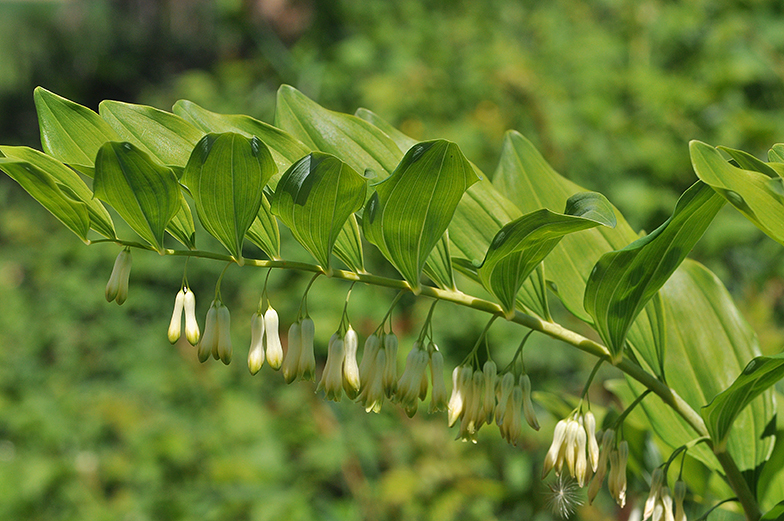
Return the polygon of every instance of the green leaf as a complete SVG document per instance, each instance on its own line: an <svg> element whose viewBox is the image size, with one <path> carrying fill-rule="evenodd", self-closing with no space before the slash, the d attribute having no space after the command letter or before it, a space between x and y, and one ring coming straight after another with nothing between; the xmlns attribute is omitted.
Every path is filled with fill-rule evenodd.
<svg viewBox="0 0 784 521"><path fill-rule="evenodd" d="M63 194L75 201L85 204L90 220L90 227L105 237L112 239L116 237L114 226L111 218L105 207L98 200L94 199L92 190L84 183L77 173L52 157L33 149L26 147L20 147L0 146L0 151L9 157L30 163L49 175L59 187Z"/></svg>
<svg viewBox="0 0 784 521"><path fill-rule="evenodd" d="M784 376L784 352L774 356L762 356L752 359L733 383L726 389L715 396L710 403L702 408L700 412L705 422L709 433L714 442L714 451L719 452L726 450L727 438L735 420L742 410L755 398L769 389Z"/></svg>
<svg viewBox="0 0 784 521"><path fill-rule="evenodd" d="M356 172L363 173L368 169L374 171L379 177L383 178L393 171L399 160L401 151L392 139L375 126L355 116L331 111L322 107L291 86L283 85L278 89L275 119L275 125L284 130L312 149L331 154L346 162Z"/></svg>
<svg viewBox="0 0 784 521"><path fill-rule="evenodd" d="M163 251L163 234L168 224L181 209L181 193L176 177L171 169L159 165L146 154L130 143L108 142L100 148L96 157L95 167L94 190L95 196L110 204L129 225L139 235L159 252Z"/></svg>
<svg viewBox="0 0 784 521"><path fill-rule="evenodd" d="M272 212L280 218L291 230L295 237L313 256L326 272L330 272L330 254L341 230L351 215L363 206L366 189L366 180L348 165L332 155L317 152L313 152L290 167L288 171L281 177L271 203Z"/></svg>
<svg viewBox="0 0 784 521"><path fill-rule="evenodd" d="M366 206L363 221L364 236L376 246L409 283L414 291L418 293L420 286L420 276L426 260L448 227L459 201L466 189L478 179L470 164L455 144L444 140L437 140L417 144L409 150L391 176L374 186L375 192Z"/></svg>
<svg viewBox="0 0 784 521"><path fill-rule="evenodd" d="M432 252L427 259L423 268L423 272L441 289L456 290L450 252L448 229L436 244Z"/></svg>
<svg viewBox="0 0 784 521"><path fill-rule="evenodd" d="M258 138L249 138L236 133L208 134L199 141L188 160L182 180L189 190L194 200L199 220L207 231L222 243L238 263L242 264L242 246L246 234L259 213L263 197L263 189L276 170L270 151Z"/></svg>
<svg viewBox="0 0 784 521"><path fill-rule="evenodd" d="M285 172L292 164L312 151L298 140L282 130L246 115L225 115L209 111L190 101L180 100L173 106L173 112L179 115L203 131L215 133L234 132L242 134L249 138L255 136L262 140L268 147L278 167L279 172Z"/></svg>
<svg viewBox="0 0 784 521"><path fill-rule="evenodd" d="M727 290L715 275L699 263L687 258L660 291L666 320L667 352L665 364L668 385L696 411L719 393L730 386L747 362L760 354L756 335L735 306ZM766 392L752 401L751 405L738 415L727 442L727 448L740 469L747 475L750 483L754 483L762 463L769 457L774 441L771 422L775 422L775 408L772 393ZM673 449L700 436L662 401L648 396L641 404L654 430ZM704 443L689 449L689 454L697 458L711 468L721 472L721 467L710 449ZM643 391L643 387L627 378L637 394Z"/></svg>
<svg viewBox="0 0 784 521"><path fill-rule="evenodd" d="M773 179L779 178L779 175L775 169L770 165L760 160L747 152L726 147L718 146L717 149L726 152L738 165L742 169L759 172Z"/></svg>
<svg viewBox="0 0 784 521"><path fill-rule="evenodd" d="M784 163L784 144L776 144L769 150L768 154L768 158L770 162Z"/></svg>
<svg viewBox="0 0 784 521"><path fill-rule="evenodd" d="M700 179L714 189L764 232L779 243L784 244L784 199L775 186L771 184L771 177L761 173L735 167L726 161L717 149L699 141L691 141L690 151L693 168Z"/></svg>
<svg viewBox="0 0 784 521"><path fill-rule="evenodd" d="M195 145L205 134L177 115L148 106L124 103L117 101L105 100L99 104L99 114L117 133L121 139L132 143L162 164L180 170L185 166Z"/></svg>
<svg viewBox="0 0 784 521"><path fill-rule="evenodd" d="M0 169L22 186L26 191L68 228L87 243L87 233L90 228L90 218L86 205L75 201L61 190L55 179L46 172L32 163L15 158L0 158Z"/></svg>
<svg viewBox="0 0 784 521"><path fill-rule="evenodd" d="M592 271L585 290L584 306L594 319L594 326L611 352L614 364L622 358L624 345L630 326L640 312L680 264L705 231L724 202L710 187L698 181L681 196L671 217L652 233L617 251L607 253L600 258Z"/></svg>
<svg viewBox="0 0 784 521"><path fill-rule="evenodd" d="M346 223L340 231L334 245L333 253L353 271L357 273L364 273L364 259L360 234L356 216L352 213L349 217Z"/></svg>
<svg viewBox="0 0 784 521"><path fill-rule="evenodd" d="M516 296L524 281L565 235L601 225L614 227L617 222L611 205L602 194L585 192L576 194L567 201L564 214L558 214L544 208L528 214L507 224L496 234L478 271L484 286L498 298L507 316L513 316Z"/></svg>
<svg viewBox="0 0 784 521"><path fill-rule="evenodd" d="M615 228L599 227L565 237L544 260L545 272L550 288L573 315L591 324L594 319L583 309L583 300L586 283L594 266L601 256L609 251L621 249L639 237L629 225L617 209L613 208L618 223ZM527 139L516 131L509 131L505 138L501 158L493 180L494 187L511 200L522 213L529 213L544 207L556 213L563 208L567 199L576 193L586 190L556 173ZM652 316L657 311L649 306L641 312L629 331L629 342L637 355L653 369L658 365L660 347L657 343L658 317ZM495 206L491 199L487 198L476 205L491 212ZM468 191L468 196L477 189L477 184ZM494 219L500 219L497 212ZM452 240L457 240L453 233Z"/></svg>
<svg viewBox="0 0 784 521"><path fill-rule="evenodd" d="M34 92L34 100L38 117L43 151L64 163L91 177L93 176L93 167L98 149L108 141L119 141L120 137L114 131L98 114L89 109L46 90L38 86Z"/></svg>
<svg viewBox="0 0 784 521"><path fill-rule="evenodd" d="M416 144L417 141L403 133L368 109L360 108L355 113L356 116L370 123L378 128L393 140L401 151L406 151Z"/></svg>
<svg viewBox="0 0 784 521"><path fill-rule="evenodd" d="M195 238L195 226L190 208L186 200L180 190L180 208L167 226L166 231L187 248L191 250L196 249Z"/></svg>
<svg viewBox="0 0 784 521"><path fill-rule="evenodd" d="M247 238L261 249L270 259L275 260L280 259L280 239L279 230L276 218L272 214L270 204L265 193L263 195L261 205L257 216L246 234Z"/></svg>
<svg viewBox="0 0 784 521"><path fill-rule="evenodd" d="M779 521L784 518L784 500L779 502L776 506L767 512L762 516L760 521Z"/></svg>

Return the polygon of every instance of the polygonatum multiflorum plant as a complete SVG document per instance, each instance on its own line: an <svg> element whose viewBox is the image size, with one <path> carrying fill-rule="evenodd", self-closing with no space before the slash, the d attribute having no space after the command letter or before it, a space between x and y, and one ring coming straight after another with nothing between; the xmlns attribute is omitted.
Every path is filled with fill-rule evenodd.
<svg viewBox="0 0 784 521"><path fill-rule="evenodd" d="M295 269L338 280L391 288L392 309L404 291L434 302L446 301L488 314L488 328L498 317L521 325L521 344L512 360L497 365L490 348L480 351L482 339L458 367L446 367L428 316L400 371L397 340L388 313L374 333L362 342L345 313L330 341L325 365L317 366L314 350L314 323L307 310L307 289L297 316L283 318L289 326L285 343L280 340L280 320L264 285L257 312L252 316L248 368L255 375L265 363L288 381L318 379L317 390L333 401L345 395L372 412L392 401L412 416L424 400L431 412L446 409L449 426L458 425L458 438L473 441L482 425L495 423L508 443L516 444L524 425L539 429L531 393L534 386L521 361L525 340L532 331L560 340L623 373L629 385L621 398L627 409L611 414L587 400L592 374L575 408L557 422L541 473L558 475L554 509L567 516L574 505L556 495L584 487L591 502L604 487L621 507L627 502L627 461L636 459L635 470L651 484L648 499L637 506L645 520L704 518L714 505L700 505L705 470L718 474L731 502L750 520L775 519L784 508L784 472L776 461L775 384L784 374L784 355L761 356L755 335L739 313L721 282L706 268L686 256L727 201L774 240L784 244L784 144L772 146L766 163L742 151L692 141L689 151L698 180L681 195L670 218L650 234L639 236L603 195L585 190L556 173L523 135L509 131L492 181L465 158L457 144L444 140L416 142L364 108L351 115L326 110L290 86L279 89L274 126L246 116L216 114L188 101L178 101L170 112L116 101L102 101L98 113L38 87L35 94L43 152L25 147L0 146L0 167L85 243L114 245L121 248L106 288L106 299L121 304L128 298L133 249L254 268ZM232 361L230 311L221 299L220 278L201 330L195 313L196 298L184 274L167 335L172 343L180 338L184 318L185 335L200 360ZM646 465L624 435L624 420L639 405L652 430L672 452L661 465ZM547 301L554 297L577 318L596 330L599 343L553 322ZM280 249L280 222L313 257L314 264L286 261ZM401 275L391 279L370 273L362 252L370 243ZM221 251L198 250L193 210L203 228L222 245ZM457 287L456 272L483 285L491 299L466 294ZM119 237L112 219L122 218L137 237ZM683 464L686 456L702 465L702 478L696 480Z"/></svg>

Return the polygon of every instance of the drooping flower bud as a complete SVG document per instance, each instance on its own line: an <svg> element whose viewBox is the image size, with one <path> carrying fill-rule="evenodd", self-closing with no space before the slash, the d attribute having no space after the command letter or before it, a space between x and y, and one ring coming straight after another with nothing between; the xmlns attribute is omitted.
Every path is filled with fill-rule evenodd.
<svg viewBox="0 0 784 521"><path fill-rule="evenodd" d="M196 304L195 295L190 289L186 287L184 295L185 330L186 338L190 344L194 346L198 344L200 336L200 332L195 313Z"/></svg>
<svg viewBox="0 0 784 521"><path fill-rule="evenodd" d="M627 481L626 478L626 467L628 459L628 443L624 440L618 444L618 448L610 453L610 478L608 482L608 487L617 504L622 508L625 506Z"/></svg>
<svg viewBox="0 0 784 521"><path fill-rule="evenodd" d="M168 340L173 344L179 340L181 333L182 315L185 295L182 289L176 295L174 308L167 334Z"/></svg>
<svg viewBox="0 0 784 521"><path fill-rule="evenodd" d="M125 248L119 253L116 259L108 282L106 287L105 294L106 300L110 302L114 300L118 305L122 305L127 298L128 292L130 270L132 261L130 249Z"/></svg>
<svg viewBox="0 0 784 521"><path fill-rule="evenodd" d="M654 507L660 491L663 481L663 471L661 467L656 467L651 475L651 487L646 501L644 506L643 517L643 521L645 521L653 515Z"/></svg>
<svg viewBox="0 0 784 521"><path fill-rule="evenodd" d="M675 506L674 521L687 521L687 519L683 505L686 493L686 486L685 481L679 480L675 482L674 491L674 496Z"/></svg>
<svg viewBox="0 0 784 521"><path fill-rule="evenodd" d="M542 480L546 477L553 468L556 468L556 474L560 474L563 457L562 455L565 448L564 444L569 420L563 420L559 421L555 426L552 443L545 458L542 471Z"/></svg>
<svg viewBox="0 0 784 521"><path fill-rule="evenodd" d="M348 397L352 400L356 398L359 392L361 385L359 370L357 363L356 357L358 345L358 337L356 332L350 325L343 339L344 343L345 355L343 365L343 387Z"/></svg>
<svg viewBox="0 0 784 521"><path fill-rule="evenodd" d="M255 375L262 367L265 359L265 355L263 343L263 339L265 326L263 318L258 311L252 315L251 324L251 340L248 357L248 367L251 374Z"/></svg>
<svg viewBox="0 0 784 521"><path fill-rule="evenodd" d="M230 314L228 308L224 305L220 304L218 310L217 324L218 332L218 336L217 351L219 359L226 365L230 364L232 357L232 350L230 320Z"/></svg>
<svg viewBox="0 0 784 521"><path fill-rule="evenodd" d="M315 381L315 357L314 348L315 328L313 320L309 317L302 319L301 328L301 348L298 367L298 375L300 380L306 380Z"/></svg>
<svg viewBox="0 0 784 521"><path fill-rule="evenodd" d="M447 407L447 391L443 373L444 367L444 361L443 356L440 351L433 351L430 355L430 368L432 387L431 399L429 409L430 413L443 410Z"/></svg>
<svg viewBox="0 0 784 521"><path fill-rule="evenodd" d="M372 411L376 413L380 412L385 396L383 388L383 368L386 362L386 353L384 349L377 349L374 363L370 365L367 376L367 380L363 382L362 389L358 397L358 401L365 407L366 412Z"/></svg>
<svg viewBox="0 0 784 521"><path fill-rule="evenodd" d="M570 419L567 426L566 435L564 442L565 447L564 454L564 459L571 476L575 478L575 466L577 458L577 453L576 448L578 432L583 430L580 424L575 419Z"/></svg>
<svg viewBox="0 0 784 521"><path fill-rule="evenodd" d="M328 354L322 377L317 387L317 391L324 390L327 399L335 401L340 401L342 394L343 368L343 363L345 355L344 342L335 332L330 339L328 347Z"/></svg>
<svg viewBox="0 0 784 521"><path fill-rule="evenodd" d="M411 417L410 411L415 412L420 390L421 382L422 377L427 366L428 358L426 352L420 348L420 342L415 342L407 357L404 371L398 382L396 399Z"/></svg>
<svg viewBox="0 0 784 521"><path fill-rule="evenodd" d="M513 373L508 372L503 375L497 392L498 398L498 402L496 408L496 424L500 426L504 423L508 400L511 396L512 391L515 385L515 377Z"/></svg>
<svg viewBox="0 0 784 521"><path fill-rule="evenodd" d="M277 312L270 306L265 313L264 318L265 330L264 339L266 351L266 356L269 366L275 370L279 370L283 362L283 351L279 331L279 318Z"/></svg>
<svg viewBox="0 0 784 521"><path fill-rule="evenodd" d="M370 379L371 371L374 367L377 353L381 344L379 337L374 333L367 338L364 344L361 362L359 368L359 377L361 385L363 388ZM383 371L383 367L379 370Z"/></svg>
<svg viewBox="0 0 784 521"><path fill-rule="evenodd" d="M285 381L290 384L296 379L299 362L300 354L302 350L301 335L301 324L298 322L292 324L288 331L288 346L286 354L282 364L282 371Z"/></svg>
<svg viewBox="0 0 784 521"><path fill-rule="evenodd" d="M520 385L522 389L523 397L523 410L526 421L532 429L539 431L540 427L535 412L531 396L531 384L529 376L527 374L523 374L520 379Z"/></svg>
<svg viewBox="0 0 784 521"><path fill-rule="evenodd" d="M215 301L213 301L206 315L204 334L202 336L199 344L197 353L199 361L203 363L209 358L213 350L217 350L218 334L218 309Z"/></svg>
<svg viewBox="0 0 784 521"><path fill-rule="evenodd" d="M447 406L448 414L448 426L452 427L455 423L464 413L467 403L469 390L472 384L472 377L473 371L470 366L457 366L452 373L453 389Z"/></svg>
<svg viewBox="0 0 784 521"><path fill-rule="evenodd" d="M476 433L479 429L484 421L485 417L482 413L484 394L485 379L483 371L475 371L472 376L471 389L468 402L465 409L461 422L458 438L464 441L471 441L476 444Z"/></svg>
<svg viewBox="0 0 784 521"><path fill-rule="evenodd" d="M607 472L607 468L608 460L614 441L615 434L613 430L609 429L602 434L602 444L599 453L597 469L591 481L588 492L589 505L594 500L603 482Z"/></svg>
<svg viewBox="0 0 784 521"><path fill-rule="evenodd" d="M660 492L660 503L662 504L663 516L662 521L674 521L673 503L668 486L663 486ZM655 519L655 513L654 516Z"/></svg>
<svg viewBox="0 0 784 521"><path fill-rule="evenodd" d="M487 360L483 367L484 381L484 392L482 404L482 413L485 417L484 422L488 424L492 423L495 413L495 402L497 375L497 365L491 360Z"/></svg>
<svg viewBox="0 0 784 521"><path fill-rule="evenodd" d="M596 436L596 421L594 416L591 411L587 411L583 416L584 422L584 426L587 437L588 459L592 469L595 473L598 467L599 453L599 448Z"/></svg>
<svg viewBox="0 0 784 521"><path fill-rule="evenodd" d="M574 448L575 458L575 464L574 468L575 472L574 476L577 480L580 487L583 487L585 483L588 464L586 454L587 436L584 424L584 419L581 415L578 419L579 430L578 428L575 434L575 444Z"/></svg>
<svg viewBox="0 0 784 521"><path fill-rule="evenodd" d="M393 398L397 392L398 388L398 340L394 333L384 334L383 341L383 348L386 353L385 358L386 360L383 371L383 387L387 398Z"/></svg>
<svg viewBox="0 0 784 521"><path fill-rule="evenodd" d="M501 432L504 439L509 443L516 446L522 431L521 411L523 403L523 390L519 385L515 385L512 390L511 396L506 405L507 410L504 414L504 420L501 426Z"/></svg>

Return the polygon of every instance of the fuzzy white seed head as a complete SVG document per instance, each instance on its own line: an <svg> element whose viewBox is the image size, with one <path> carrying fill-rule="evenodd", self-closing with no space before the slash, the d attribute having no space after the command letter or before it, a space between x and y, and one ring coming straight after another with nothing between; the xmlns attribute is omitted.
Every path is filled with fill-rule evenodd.
<svg viewBox="0 0 784 521"><path fill-rule="evenodd" d="M176 294L175 303L171 320L167 333L168 340L173 344L177 342L181 335L182 314L184 306L185 293L182 289Z"/></svg>
<svg viewBox="0 0 784 521"><path fill-rule="evenodd" d="M564 519L568 518L575 513L577 507L583 504L579 494L579 488L577 484L573 479L561 475L548 485L550 489L550 495L547 503L554 514Z"/></svg>

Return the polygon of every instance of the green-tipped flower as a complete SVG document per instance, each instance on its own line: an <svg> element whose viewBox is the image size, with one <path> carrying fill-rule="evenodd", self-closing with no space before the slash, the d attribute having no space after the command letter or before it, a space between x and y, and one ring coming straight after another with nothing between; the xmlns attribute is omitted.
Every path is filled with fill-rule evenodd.
<svg viewBox="0 0 784 521"><path fill-rule="evenodd" d="M600 451L596 437L596 421L594 416L591 411L587 411L583 417L585 430L587 437L588 460L594 473L597 471Z"/></svg>
<svg viewBox="0 0 784 521"><path fill-rule="evenodd" d="M615 432L611 429L609 429L602 434L602 444L600 448L597 468L591 480L587 494L589 503L592 503L601 487L607 472L607 466L609 457L615 438Z"/></svg>
<svg viewBox="0 0 784 521"><path fill-rule="evenodd" d="M370 379L372 369L375 369L376 354L377 354L381 345L381 341L378 336L374 333L367 338L364 344L361 362L359 366L359 377L362 389L366 386Z"/></svg>
<svg viewBox="0 0 784 521"><path fill-rule="evenodd" d="M428 355L420 346L420 342L415 342L407 357L404 371L398 382L397 388L396 399L405 410L410 417L416 412L418 398L420 394L421 382L426 370L428 361Z"/></svg>
<svg viewBox="0 0 784 521"><path fill-rule="evenodd" d="M531 384L530 379L527 374L523 374L520 378L520 387L522 388L523 400L523 410L526 421L531 428L538 431L540 428L531 397Z"/></svg>
<svg viewBox="0 0 784 521"><path fill-rule="evenodd" d="M646 501L644 506L643 517L643 521L649 519L653 514L655 504L662 486L664 475L661 467L657 467L652 473L651 478L651 487Z"/></svg>
<svg viewBox="0 0 784 521"><path fill-rule="evenodd" d="M498 403L497 402L495 419L497 425L502 426L505 420L505 415L507 408L507 404L512 395L513 388L515 387L515 377L513 373L509 372L504 374L496 391Z"/></svg>
<svg viewBox="0 0 784 521"><path fill-rule="evenodd" d="M190 344L194 346L198 344L200 337L200 332L195 313L196 304L195 295L187 286L184 290L184 302L185 324L185 332L186 338Z"/></svg>
<svg viewBox="0 0 784 521"><path fill-rule="evenodd" d="M369 368L367 373L367 377L362 383L362 388L357 400L360 403L365 407L366 412L372 412L379 413L385 397L383 386L383 369L386 363L386 351L383 349L377 349L373 363L369 363ZM364 356L369 356L372 352L366 352Z"/></svg>
<svg viewBox="0 0 784 521"><path fill-rule="evenodd" d="M683 504L685 499L686 491L686 486L685 481L679 480L675 482L674 491L674 498L675 506L674 521L687 521L687 519L684 508Z"/></svg>
<svg viewBox="0 0 784 521"><path fill-rule="evenodd" d="M447 401L448 399L446 386L443 373L444 369L444 361L443 356L439 350L433 350L430 355L430 368L432 387L431 399L429 409L430 413L443 410L447 407Z"/></svg>
<svg viewBox="0 0 784 521"><path fill-rule="evenodd" d="M510 398L507 402L503 422L500 427L502 437L509 443L516 446L522 431L521 411L523 404L523 392L521 387L517 385L513 387Z"/></svg>
<svg viewBox="0 0 784 521"><path fill-rule="evenodd" d="M288 346L286 354L282 364L282 371L285 381L290 384L296 379L298 370L300 354L302 350L301 335L301 324L298 322L292 324L288 331Z"/></svg>
<svg viewBox="0 0 784 521"><path fill-rule="evenodd" d="M205 323L204 333L199 344L197 353L199 361L203 363L208 359L213 351L217 351L218 333L218 310L216 301L213 301L207 313Z"/></svg>
<svg viewBox="0 0 784 521"><path fill-rule="evenodd" d="M358 345L358 337L356 332L350 325L343 339L344 343L345 355L343 363L343 387L348 397L352 400L356 398L359 393L361 385L360 375L356 357Z"/></svg>
<svg viewBox="0 0 784 521"><path fill-rule="evenodd" d="M248 355L248 367L251 374L254 375L262 368L265 358L265 353L263 343L265 326L264 319L258 311L252 315L251 326L251 342Z"/></svg>
<svg viewBox="0 0 784 521"><path fill-rule="evenodd" d="M232 356L232 350L230 322L230 314L228 309L224 304L219 304L218 310L217 323L218 334L217 349L218 357L223 363L227 365L231 362Z"/></svg>
<svg viewBox="0 0 784 521"><path fill-rule="evenodd" d="M618 448L612 451L610 455L610 474L608 480L608 487L611 495L615 500L618 505L622 508L625 506L627 481L626 478L626 468L628 457L628 443L624 440L618 444Z"/></svg>
<svg viewBox="0 0 784 521"><path fill-rule="evenodd" d="M330 339L329 343L327 360L320 380L317 387L317 391L324 390L327 399L335 401L340 401L342 394L343 372L343 364L345 356L344 341L335 332Z"/></svg>
<svg viewBox="0 0 784 521"><path fill-rule="evenodd" d="M458 366L453 371L452 375L453 389L447 406L448 416L448 427L453 426L458 419L463 415L468 401L468 397L472 383L473 369L469 366Z"/></svg>
<svg viewBox="0 0 784 521"><path fill-rule="evenodd" d="M482 414L485 416L484 423L491 424L495 415L496 395L496 384L498 379L497 372L497 365L491 360L487 360L483 366L484 384L484 392L482 400Z"/></svg>
<svg viewBox="0 0 784 521"><path fill-rule="evenodd" d="M485 380L483 371L474 371L472 377L471 388L468 401L465 407L461 422L458 438L464 441L471 441L476 444L476 434L486 418L483 412L483 404Z"/></svg>
<svg viewBox="0 0 784 521"><path fill-rule="evenodd" d="M390 333L383 336L383 348L385 351L385 364L383 368L382 384L387 398L393 398L397 392L398 388L398 363L397 359L398 353L398 340L394 333Z"/></svg>
<svg viewBox="0 0 784 521"><path fill-rule="evenodd" d="M279 318L277 312L270 306L265 313L264 318L264 340L265 344L266 358L270 367L275 370L279 370L283 362L283 351L279 331Z"/></svg>
<svg viewBox="0 0 784 521"><path fill-rule="evenodd" d="M176 295L174 308L167 334L168 340L173 344L177 342L181 335L182 314L184 306L184 299L185 295L182 289Z"/></svg>
<svg viewBox="0 0 784 521"><path fill-rule="evenodd" d="M105 291L106 300L110 302L114 300L118 305L122 305L126 300L128 295L129 277L131 268L132 260L130 249L125 248L119 253L116 259L108 282Z"/></svg>
<svg viewBox="0 0 784 521"><path fill-rule="evenodd" d="M301 348L298 366L298 377L302 380L306 380L315 381L315 357L314 348L315 328L313 320L308 316L301 321Z"/></svg>

